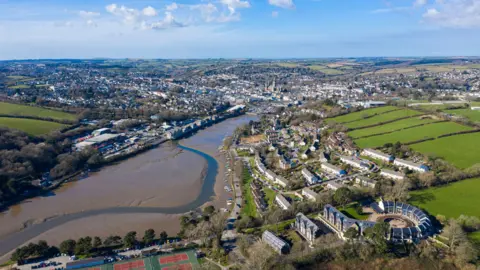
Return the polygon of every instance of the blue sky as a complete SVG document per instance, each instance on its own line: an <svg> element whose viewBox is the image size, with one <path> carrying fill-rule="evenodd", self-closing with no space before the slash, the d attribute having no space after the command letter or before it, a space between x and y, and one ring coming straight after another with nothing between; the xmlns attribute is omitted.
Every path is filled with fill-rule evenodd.
<svg viewBox="0 0 480 270"><path fill-rule="evenodd" d="M75 58L109 57L114 58L278 58L323 57L395 56L467 56L480 54L480 0L180 0L176 1L148 0L0 0L0 59Z"/></svg>

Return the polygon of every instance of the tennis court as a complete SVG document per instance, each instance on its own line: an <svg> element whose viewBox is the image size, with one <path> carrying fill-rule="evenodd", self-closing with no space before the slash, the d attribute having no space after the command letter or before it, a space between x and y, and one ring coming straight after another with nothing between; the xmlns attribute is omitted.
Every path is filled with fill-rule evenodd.
<svg viewBox="0 0 480 270"><path fill-rule="evenodd" d="M141 270L145 269L145 264L144 260L138 260L134 261L131 261L123 263L120 263L114 264L114 270Z"/></svg>

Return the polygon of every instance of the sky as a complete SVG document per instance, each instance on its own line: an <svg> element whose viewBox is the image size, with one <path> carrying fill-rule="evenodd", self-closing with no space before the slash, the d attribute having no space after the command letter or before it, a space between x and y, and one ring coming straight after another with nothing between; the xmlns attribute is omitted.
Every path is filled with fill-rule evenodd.
<svg viewBox="0 0 480 270"><path fill-rule="evenodd" d="M174 1L150 0L0 0L0 60L14 59L97 58L304 58L339 57L407 56L480 56L480 0L178 0Z"/></svg>

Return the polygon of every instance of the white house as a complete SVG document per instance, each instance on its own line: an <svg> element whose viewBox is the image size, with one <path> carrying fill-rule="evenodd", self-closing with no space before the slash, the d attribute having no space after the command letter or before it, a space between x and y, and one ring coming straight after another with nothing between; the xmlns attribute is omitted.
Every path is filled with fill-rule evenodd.
<svg viewBox="0 0 480 270"><path fill-rule="evenodd" d="M370 157L381 160L387 162L392 162L394 159L395 158L391 155L386 154L382 152L373 149L367 148L369 149L365 149L362 151L362 155Z"/></svg>
<svg viewBox="0 0 480 270"><path fill-rule="evenodd" d="M307 183L311 185L316 183L318 182L318 178L307 169L305 168L303 168L301 172L305 179L306 179Z"/></svg>
<svg viewBox="0 0 480 270"><path fill-rule="evenodd" d="M275 178L275 183L285 188L289 183L284 177L280 176L277 175Z"/></svg>
<svg viewBox="0 0 480 270"><path fill-rule="evenodd" d="M331 164L327 163L321 163L321 168L325 171L329 173L330 173L338 175L346 174L347 173L343 170Z"/></svg>
<svg viewBox="0 0 480 270"><path fill-rule="evenodd" d="M355 157L349 156L340 156L340 160L345 163L362 170L368 170L370 166L369 165L369 164Z"/></svg>
<svg viewBox="0 0 480 270"><path fill-rule="evenodd" d="M275 198L276 203L282 208L282 209L287 210L291 207L291 205L286 199L283 195L279 194L277 194Z"/></svg>
<svg viewBox="0 0 480 270"><path fill-rule="evenodd" d="M382 169L380 173L382 176L396 180L402 180L406 177L405 176L403 173L390 170L386 169Z"/></svg>
<svg viewBox="0 0 480 270"><path fill-rule="evenodd" d="M308 199L314 201L316 201L316 198L318 194L309 188L307 187L306 187L302 189L302 195L306 197Z"/></svg>
<svg viewBox="0 0 480 270"><path fill-rule="evenodd" d="M355 180L355 183L359 186L373 188L375 188L376 182L376 181L367 177L361 176L357 176Z"/></svg>
<svg viewBox="0 0 480 270"><path fill-rule="evenodd" d="M273 171L269 170L266 170L265 175L269 180L274 181L275 181L276 175Z"/></svg>
<svg viewBox="0 0 480 270"><path fill-rule="evenodd" d="M332 181L330 182L328 182L327 187L329 189L335 191L340 188L345 186L341 183L339 183Z"/></svg>
<svg viewBox="0 0 480 270"><path fill-rule="evenodd" d="M417 172L421 172L421 173L429 171L429 168L425 165L419 163L415 163L407 160L399 159L395 159L394 164L395 165L400 167L404 167L412 170Z"/></svg>

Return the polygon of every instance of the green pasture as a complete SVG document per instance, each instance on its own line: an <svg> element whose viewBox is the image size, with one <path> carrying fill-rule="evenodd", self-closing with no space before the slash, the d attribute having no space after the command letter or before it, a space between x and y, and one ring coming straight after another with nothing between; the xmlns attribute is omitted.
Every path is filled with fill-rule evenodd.
<svg viewBox="0 0 480 270"><path fill-rule="evenodd" d="M355 138L381 133L387 132L391 132L397 130L406 128L417 125L431 123L439 120L427 119L422 119L419 117L415 117L413 118L409 118L382 125L369 128L354 130L348 133L349 137Z"/></svg>
<svg viewBox="0 0 480 270"><path fill-rule="evenodd" d="M449 110L443 111L446 113L463 116L475 122L480 121L480 110L472 110L469 108L465 109L461 109Z"/></svg>
<svg viewBox="0 0 480 270"><path fill-rule="evenodd" d="M383 122L385 122L405 117L408 117L417 115L421 114L420 112L408 109L402 109L395 111L389 112L360 120L349 123L346 123L345 126L349 128L355 128L373 125Z"/></svg>
<svg viewBox="0 0 480 270"><path fill-rule="evenodd" d="M480 196L478 196L478 192L480 189L480 178L474 178L461 181L444 186L418 191L414 191L410 193L411 197L409 203L417 206L427 211L432 215L443 215L448 218L456 218L463 214L464 215L480 217Z"/></svg>
<svg viewBox="0 0 480 270"><path fill-rule="evenodd" d="M7 127L13 129L17 129L25 132L31 135L40 135L48 133L54 130L58 130L67 126L65 125L54 122L30 119L18 118L10 118L0 117L0 126Z"/></svg>
<svg viewBox="0 0 480 270"><path fill-rule="evenodd" d="M23 116L32 116L39 117L56 119L61 120L75 120L76 116L75 115L59 111L46 109L38 107L22 105L2 102L0 102L0 114L16 115Z"/></svg>
<svg viewBox="0 0 480 270"><path fill-rule="evenodd" d="M456 132L470 130L472 128L451 122L444 122L442 123L436 123L418 127L399 131L387 134L365 138L355 140L355 143L361 148L369 148L382 146L387 143L393 143L400 142L405 143L424 139L429 138L435 138L441 135Z"/></svg>
<svg viewBox="0 0 480 270"><path fill-rule="evenodd" d="M471 133L469 134L464 134L446 137L434 140L411 145L410 147L417 151L427 155L433 155L440 157L459 168L467 168L477 163L480 163L480 133ZM431 126L437 124L432 124Z"/></svg>
<svg viewBox="0 0 480 270"><path fill-rule="evenodd" d="M398 109L397 107L389 106L383 106L385 107L381 107L364 110L343 115L328 119L327 121L331 122L333 121L339 123L344 123L357 120L362 119L366 116L370 116L381 113Z"/></svg>

